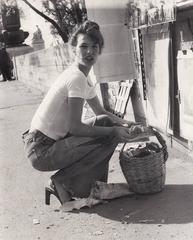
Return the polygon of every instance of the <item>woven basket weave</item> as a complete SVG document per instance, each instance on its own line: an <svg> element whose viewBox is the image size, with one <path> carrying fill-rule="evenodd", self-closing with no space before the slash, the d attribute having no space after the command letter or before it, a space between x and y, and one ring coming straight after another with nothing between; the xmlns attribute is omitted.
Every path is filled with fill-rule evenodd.
<svg viewBox="0 0 193 240"><path fill-rule="evenodd" d="M159 192L163 190L165 184L166 168L165 163L168 157L167 147L165 141L159 133L154 129L154 133L158 140L161 146L158 152L154 152L146 156L142 157L138 157L134 156L130 157L124 150L125 144L120 153L120 165L125 178L129 185L131 190L136 193L141 194L146 194Z"/></svg>

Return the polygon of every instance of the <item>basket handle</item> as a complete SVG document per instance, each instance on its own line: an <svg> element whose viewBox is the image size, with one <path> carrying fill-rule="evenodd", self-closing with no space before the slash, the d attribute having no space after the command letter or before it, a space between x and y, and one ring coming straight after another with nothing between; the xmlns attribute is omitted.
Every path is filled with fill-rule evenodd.
<svg viewBox="0 0 193 240"><path fill-rule="evenodd" d="M155 128L151 127L155 136L156 136L160 144L161 144L164 155L164 157L165 163L168 157L168 154L166 142L161 135Z"/></svg>
<svg viewBox="0 0 193 240"><path fill-rule="evenodd" d="M150 127L152 130L154 134L157 138L162 147L161 149L163 150L164 156L164 160L166 163L167 157L168 159L168 154L166 142L165 141L161 135L155 128L151 127ZM125 142L122 147L120 153L122 153L126 144L128 143L126 142Z"/></svg>

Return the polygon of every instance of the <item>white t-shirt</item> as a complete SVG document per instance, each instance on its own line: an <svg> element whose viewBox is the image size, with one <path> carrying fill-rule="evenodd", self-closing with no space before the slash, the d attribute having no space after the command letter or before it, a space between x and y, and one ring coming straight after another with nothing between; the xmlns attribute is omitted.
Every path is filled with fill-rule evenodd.
<svg viewBox="0 0 193 240"><path fill-rule="evenodd" d="M95 87L91 82L90 78L85 76L77 67L71 66L63 72L52 86L46 95L36 112L33 118L31 123L30 132L36 129L40 131L49 137L56 140L63 138L67 134L69 130L69 125L68 102L68 97L78 97L84 99L90 99L96 96Z"/></svg>

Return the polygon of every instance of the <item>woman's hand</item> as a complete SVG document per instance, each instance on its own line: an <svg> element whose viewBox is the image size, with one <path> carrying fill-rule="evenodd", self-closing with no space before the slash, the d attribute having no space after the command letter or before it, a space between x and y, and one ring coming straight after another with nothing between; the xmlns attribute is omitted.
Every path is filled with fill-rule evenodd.
<svg viewBox="0 0 193 240"><path fill-rule="evenodd" d="M113 129L112 133L114 137L115 137L118 142L126 142L139 141L150 136L153 136L154 134L152 128L144 126L140 124L136 124L138 125L131 125L130 127L126 127L114 126Z"/></svg>
<svg viewBox="0 0 193 240"><path fill-rule="evenodd" d="M116 141L121 143L126 142L128 142L128 140L130 137L130 133L129 128L120 126L116 126L112 127L113 129L112 134Z"/></svg>
<svg viewBox="0 0 193 240"><path fill-rule="evenodd" d="M132 125L130 128L129 126L130 136L131 141L139 141L143 139L147 138L154 135L154 133L152 127L145 126L140 124L136 124L138 125Z"/></svg>

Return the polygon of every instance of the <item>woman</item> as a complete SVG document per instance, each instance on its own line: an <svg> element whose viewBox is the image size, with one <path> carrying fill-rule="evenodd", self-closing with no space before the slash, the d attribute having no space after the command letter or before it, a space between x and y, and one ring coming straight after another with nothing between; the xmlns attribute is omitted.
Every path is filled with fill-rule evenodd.
<svg viewBox="0 0 193 240"><path fill-rule="evenodd" d="M130 127L133 123L119 118L111 113L107 112L101 105L98 99L93 85L88 75L99 54L101 54L104 43L98 24L90 21L85 21L73 34L70 42L75 56L74 61L71 66L66 69L52 86L36 112L32 120L30 130L23 135L26 153L34 168L41 171L53 171L58 170L51 178L50 188L46 188L46 203L50 204L50 194L54 194L59 199L62 205L73 197L88 197L93 183L98 180L106 182L108 173L108 163L118 143L131 141L133 136ZM97 117L82 122L82 114L83 106L85 99Z"/></svg>

